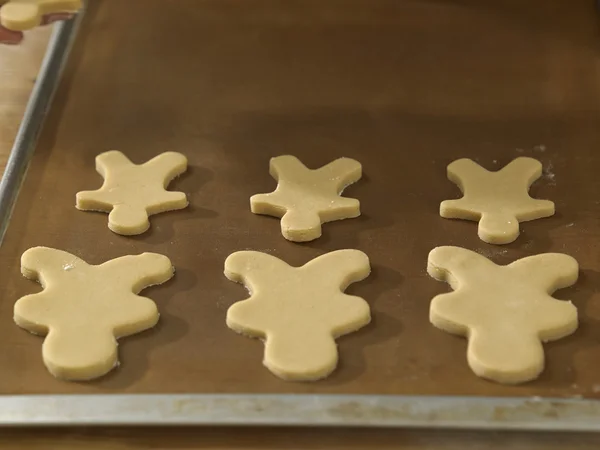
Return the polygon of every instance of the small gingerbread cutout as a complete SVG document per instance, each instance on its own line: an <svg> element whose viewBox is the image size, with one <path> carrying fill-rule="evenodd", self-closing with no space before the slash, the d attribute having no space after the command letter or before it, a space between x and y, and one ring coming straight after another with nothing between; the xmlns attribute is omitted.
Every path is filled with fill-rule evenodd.
<svg viewBox="0 0 600 450"><path fill-rule="evenodd" d="M104 179L103 186L99 190L78 192L76 196L76 206L79 210L109 212L109 221L108 226L111 231L123 235L136 235L144 233L150 228L149 216L158 213L186 208L189 204L185 193L165 190L169 182L187 170L187 159L184 155L174 152L163 153L141 165L134 164L122 153L118 151L109 151L96 156L96 169Z"/></svg>
<svg viewBox="0 0 600 450"><path fill-rule="evenodd" d="M251 197L251 211L256 214L262 214L281 218L281 234L290 241L303 242L315 240L321 236L323 223L350 218L354 218L360 216L360 204L358 200L339 196L345 188L359 180L362 175L362 165L356 161L348 158L340 158L318 169L310 170L297 158L288 154L270 159L270 175L278 181L277 189L271 193L255 195Z"/></svg>
<svg viewBox="0 0 600 450"><path fill-rule="evenodd" d="M17 325L35 334L46 335L41 349L44 363L49 371L58 378L70 380L90 380L106 374L118 364L116 339L138 333L152 327L158 322L159 316L155 303L150 299L137 295L142 289L165 282L173 276L174 270L170 261L166 256L152 253L125 256L94 266L67 252L44 247L35 247L26 251L21 257L21 271L26 278L39 281L43 288L41 292L22 297L14 304L14 320Z"/></svg>
<svg viewBox="0 0 600 450"><path fill-rule="evenodd" d="M458 185L464 195L461 199L443 201L440 206L440 215L445 218L464 219L479 222L478 233L481 240L491 244L509 244L519 237L519 223L551 216L555 213L554 202L530 198L528 192L530 185L542 175L542 164L533 158L518 157L499 171L491 172L469 159L459 159L450 164L447 169L448 179Z"/></svg>
<svg viewBox="0 0 600 450"><path fill-rule="evenodd" d="M83 6L81 0L10 0L0 7L0 23L4 28L14 31L24 31L29 30L41 25L44 16L52 14L77 13Z"/></svg>
<svg viewBox="0 0 600 450"><path fill-rule="evenodd" d="M428 272L435 279L448 282L455 292L438 295L432 300L430 308L430 321L436 327L447 332L467 337L468 341L467 359L472 370L478 376L504 384L514 384L526 382L537 378L544 369L544 352L542 343L559 339L572 334L578 327L577 309L571 302L554 299L551 295L554 291L573 285L578 279L578 262L568 255L553 253L541 254L520 259L506 266L499 266L478 253L458 247L445 246L436 248L429 253Z"/></svg>
<svg viewBox="0 0 600 450"><path fill-rule="evenodd" d="M264 253L252 251L240 251L229 256L225 262L225 274L228 279L244 284L251 293L250 298L233 304L227 311L227 325L233 330L252 337L265 339L264 365L273 373L284 380L308 381L326 378L337 367L338 355L335 338L360 329L370 322L370 309L368 303L360 297L348 295L343 292L350 284L365 279L370 273L369 259L364 253L357 250L339 250L318 257L301 267L292 267L276 257Z"/></svg>

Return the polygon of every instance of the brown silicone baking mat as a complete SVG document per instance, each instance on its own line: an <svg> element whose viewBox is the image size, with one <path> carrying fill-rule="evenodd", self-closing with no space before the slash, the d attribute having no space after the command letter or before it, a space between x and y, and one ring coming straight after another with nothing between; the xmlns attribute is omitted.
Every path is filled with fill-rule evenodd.
<svg viewBox="0 0 600 450"><path fill-rule="evenodd" d="M481 1L305 0L95 0L89 6L39 140L0 253L0 393L311 393L595 397L600 390L600 246L600 35L592 1ZM439 245L457 245L480 252L500 264L541 252L565 252L577 258L582 270L577 286L558 292L557 297L572 300L579 309L581 324L575 335L546 345L546 369L538 380L511 388L477 378L466 365L466 340L441 332L428 323L430 298L449 289L425 272L428 251ZM119 341L121 366L100 380L84 383L59 382L46 371L41 358L42 339L18 328L11 319L14 301L41 288L20 275L20 254L38 244L63 249L95 264L123 255L152 251L170 256L178 272L170 282L143 292L158 304L162 317L156 329ZM372 307L373 323L339 340L340 366L328 379L311 384L280 381L262 366L263 343L236 334L225 326L226 308L247 296L245 289L223 277L223 262L230 253L244 249L263 250L297 266L329 250L357 248L370 255L373 274L347 291L364 297ZM541 160L545 175L532 187L532 196L554 200L556 216L523 224L521 237L509 246L492 246L478 240L476 223L440 219L439 201L459 196L457 187L446 179L446 165L456 158L470 157L492 170L523 154ZM281 237L278 219L251 214L249 197L276 187L268 172L269 157L292 153L313 169L343 155L361 161L365 177L344 194L361 200L361 218L325 224L323 237L309 244L294 244ZM191 168L170 187L190 194L190 208L151 217L152 230L138 237L121 237L107 229L107 215L75 210L75 192L100 187L102 180L93 167L96 154L112 149L122 150L137 164L167 150L187 154Z"/></svg>

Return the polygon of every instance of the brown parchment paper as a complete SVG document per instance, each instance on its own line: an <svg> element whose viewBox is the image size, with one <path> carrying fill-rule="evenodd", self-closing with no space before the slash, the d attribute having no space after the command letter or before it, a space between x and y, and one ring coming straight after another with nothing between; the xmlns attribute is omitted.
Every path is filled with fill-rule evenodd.
<svg viewBox="0 0 600 450"><path fill-rule="evenodd" d="M600 35L592 1L522 1L264 0L92 0L41 136L0 254L0 393L323 393L595 396L600 389L600 222ZM541 252L558 251L576 256L582 268L579 284L556 294L577 304L581 319L580 329L571 337L546 345L547 368L537 381L516 387L501 386L477 378L466 365L466 340L436 330L428 321L429 300L449 287L426 276L427 253L437 245L456 245L475 250L501 263ZM123 255L151 251L168 255L178 270L169 283L143 291L160 307L161 322L154 330L120 340L121 367L102 379L84 384L56 380L43 368L40 339L18 328L12 321L12 305L21 296L41 289L20 275L19 256L28 248L39 245L67 250L94 264ZM365 297L372 307L373 324L339 340L340 366L328 379L313 384L280 381L262 366L263 343L236 334L225 326L226 308L247 295L246 290L223 277L223 262L230 253L243 249L263 250L297 266L323 253L342 248L359 248L370 256L374 272L366 281L353 285L348 292ZM460 196L457 187L446 179L445 166L458 157L472 157L489 169L499 168L521 154L542 160L546 172L530 191L536 197L556 201L556 216L523 224L521 237L509 246L491 246L478 240L475 223L439 218L439 201ZM276 187L268 172L269 157L293 153L313 169L343 155L358 159L364 166L364 178L345 193L362 201L362 217L324 225L324 237L304 246L283 240L277 219L250 214L249 196ZM151 231L138 237L120 237L107 229L107 214L80 212L74 208L76 191L100 187L102 179L94 170L94 156L109 149L120 149L138 164L168 149L187 154L191 168L170 187L190 194L189 209L153 216Z"/></svg>

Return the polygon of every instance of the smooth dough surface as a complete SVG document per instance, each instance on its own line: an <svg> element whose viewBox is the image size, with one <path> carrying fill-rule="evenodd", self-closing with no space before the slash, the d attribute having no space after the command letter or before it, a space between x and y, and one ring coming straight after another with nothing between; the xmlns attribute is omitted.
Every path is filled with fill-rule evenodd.
<svg viewBox="0 0 600 450"><path fill-rule="evenodd" d="M465 219L479 222L478 233L481 240L491 244L507 244L516 240L520 233L518 223L551 216L555 213L554 202L530 198L528 191L532 183L542 175L542 164L533 158L519 157L498 171L492 172L485 169L470 159L459 159L450 164L447 169L448 178L458 186L464 195L461 199L443 201L440 206L440 215L445 218Z"/></svg>
<svg viewBox="0 0 600 450"><path fill-rule="evenodd" d="M77 13L82 7L82 0L9 0L0 7L0 22L2 26L10 30L17 31L24 31L32 29L40 25L44 16L49 14L70 13ZM4 3L0 0L0 4Z"/></svg>
<svg viewBox="0 0 600 450"><path fill-rule="evenodd" d="M17 325L33 333L46 336L42 348L42 357L47 368L55 377L70 380L88 380L102 376L114 368L118 363L116 339L143 331L152 327L158 322L159 316L155 303L150 299L137 295L144 288L166 282L174 275L174 269L168 257L152 253L125 256L94 266L67 252L44 247L34 247L22 254L21 265L22 274L27 278L41 282L44 291L19 298L14 306L14 320Z"/></svg>
<svg viewBox="0 0 600 450"><path fill-rule="evenodd" d="M362 175L362 167L360 163L350 158L340 158L318 169L310 170L296 156L284 155L270 159L270 175L278 181L277 189L271 193L253 195L250 200L252 212L281 218L281 233L289 241L304 242L315 240L321 236L323 223L360 216L360 202L356 199L339 196L347 186L359 180Z"/></svg>
<svg viewBox="0 0 600 450"><path fill-rule="evenodd" d="M182 192L167 191L166 188L173 179L187 170L187 159L184 155L174 152L166 152L161 154L141 165L134 164L122 153L118 151L110 151L98 155L96 159L96 169L104 179L103 186L99 190L78 192L76 196L76 206L79 210L109 212L109 229L117 234L126 235L138 235L148 230L150 226L149 216L158 213L186 208L188 204L187 196Z"/></svg>
<svg viewBox="0 0 600 450"><path fill-rule="evenodd" d="M433 278L450 283L455 292L438 295L432 300L430 308L430 321L436 327L447 332L467 337L468 341L467 357L469 365L476 375L499 383L512 384L522 383L537 378L544 369L544 353L542 342L557 340L573 333L578 328L578 316L576 307L569 301L557 300L550 296L555 290L574 285L578 278L578 262L568 255L555 253L541 254L520 259L506 266L499 266L476 252L457 247L437 247L430 252L428 262L428 272Z"/></svg>
<svg viewBox="0 0 600 450"><path fill-rule="evenodd" d="M310 381L325 378L334 370L338 362L338 354L335 338L357 330L368 324L371 320L369 304L360 297L343 294L349 284L365 279L370 273L369 259L364 253L357 250L339 250L321 256L300 267L292 267L276 257L261 252L243 251L230 255L225 262L225 274L230 280L244 284L251 293L250 298L233 304L227 311L227 324L231 329L249 336L265 339L264 365L275 375L285 380Z"/></svg>

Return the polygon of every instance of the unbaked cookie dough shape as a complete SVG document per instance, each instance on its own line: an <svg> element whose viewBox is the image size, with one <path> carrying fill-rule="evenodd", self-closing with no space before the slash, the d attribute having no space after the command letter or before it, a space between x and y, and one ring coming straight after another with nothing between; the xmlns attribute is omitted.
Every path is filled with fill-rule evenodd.
<svg viewBox="0 0 600 450"><path fill-rule="evenodd" d="M150 228L149 216L163 212L182 209L188 207L188 201L184 192L167 191L166 188L172 180L187 170L187 159L184 155L174 152L165 152L140 165L133 164L124 154L118 151L109 151L96 156L96 169L104 179L103 186L99 190L78 192L76 196L76 206L78 210L109 212L109 219L108 226L111 231L123 235L136 235L144 233Z"/></svg>
<svg viewBox="0 0 600 450"><path fill-rule="evenodd" d="M575 284L578 278L578 262L568 255L555 253L541 254L520 259L506 266L499 266L478 253L459 247L445 246L432 249L428 259L428 273L435 279L448 282L454 291L436 296L430 304L430 321L436 327L447 332L467 337L468 341L467 360L475 375L504 384L517 384L536 379L544 369L544 353L542 342L557 340L573 333L578 328L578 316L576 307L569 301L556 300L550 296L555 291Z"/></svg>
<svg viewBox="0 0 600 450"><path fill-rule="evenodd" d="M228 309L226 323L233 331L265 340L265 348L263 364L275 375L285 380L296 381L314 381L327 377L337 366L338 354L335 338L357 330L368 324L371 319L369 305L364 299L342 293L350 284L363 280L370 274L369 258L362 251L347 249L328 253L314 259L300 267L292 267L276 257L264 253L252 251L242 251L231 254L225 261L225 276L232 281L244 284L251 294L248 299L235 303Z"/></svg>
<svg viewBox="0 0 600 450"><path fill-rule="evenodd" d="M138 333L155 326L160 316L154 301L136 294L149 286L164 283L174 275L174 269L168 257L158 254L146 253L121 257L106 262L100 265L90 265L81 259L64 251L43 247L35 247L26 251L21 257L21 271L26 278L39 281L43 288L41 292L22 297L14 304L14 320L17 325L33 333L46 336L42 346L43 361L49 371L57 378L69 380L88 380L100 377L118 365L117 343L116 339Z"/></svg>
<svg viewBox="0 0 600 450"><path fill-rule="evenodd" d="M0 24L5 28L14 31L25 31L35 28L41 24L44 16L49 14L76 13L83 7L81 0L10 0L0 6Z"/></svg>
<svg viewBox="0 0 600 450"><path fill-rule="evenodd" d="M357 199L341 197L343 190L360 179L362 175L362 167L360 163L350 158L340 158L320 168L314 170L308 169L296 156L284 155L270 159L270 175L278 181L277 189L271 193L253 195L250 200L252 213L281 217L281 233L288 240L298 242L308 242L321 237L323 223L360 216L360 203Z"/></svg>
<svg viewBox="0 0 600 450"><path fill-rule="evenodd" d="M481 240L491 244L509 244L519 237L519 222L523 222L551 216L556 212L553 201L534 199L527 194L531 184L542 175L542 164L533 158L519 157L498 171L492 172L485 169L473 161L465 158L454 161L447 168L448 179L457 184L463 194L463 198L443 201L440 206L440 215L445 218L479 221L478 234Z"/></svg>

